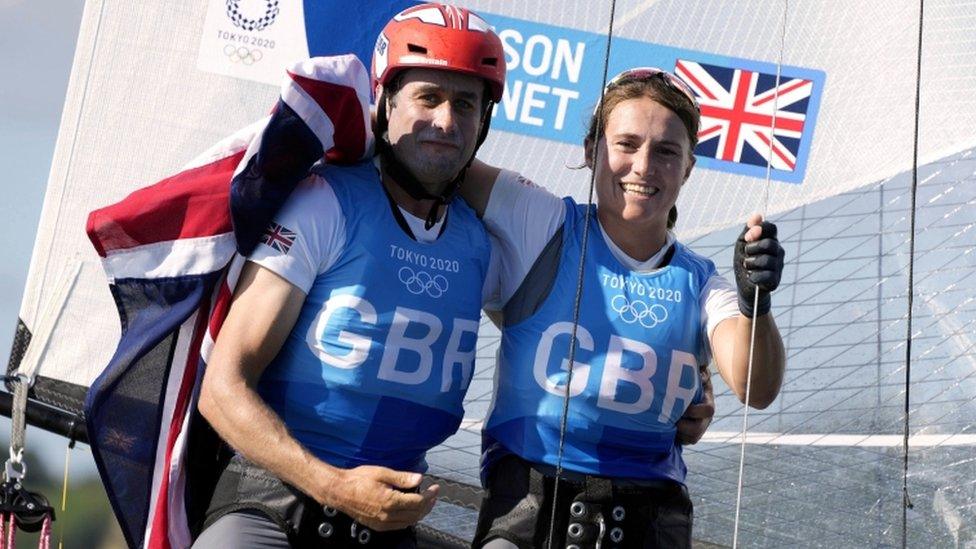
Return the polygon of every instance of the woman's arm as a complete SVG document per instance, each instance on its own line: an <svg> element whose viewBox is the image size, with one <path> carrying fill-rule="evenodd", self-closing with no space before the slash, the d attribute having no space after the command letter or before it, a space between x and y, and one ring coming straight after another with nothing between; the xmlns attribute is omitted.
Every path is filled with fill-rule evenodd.
<svg viewBox="0 0 976 549"><path fill-rule="evenodd" d="M737 242L733 262L738 292L740 315L724 320L716 326L711 336L711 344L719 373L742 402L746 401L746 387L751 347L752 351L752 375L749 384L749 405L762 410L775 400L781 387L785 369L785 352L782 340L770 310L770 293L778 287L783 268L783 250L777 239L775 225L764 221L760 215L753 214ZM753 323L755 323L755 342L751 342ZM753 302L759 291L758 308Z"/></svg>
<svg viewBox="0 0 976 549"><path fill-rule="evenodd" d="M777 397L782 384L785 367L785 353L782 340L772 315L768 313L755 319L756 323L756 332L751 381L749 389L749 406L759 409L768 407ZM742 315L722 321L715 329L712 336L712 348L718 370L723 379L735 393L741 402L745 403L752 319Z"/></svg>

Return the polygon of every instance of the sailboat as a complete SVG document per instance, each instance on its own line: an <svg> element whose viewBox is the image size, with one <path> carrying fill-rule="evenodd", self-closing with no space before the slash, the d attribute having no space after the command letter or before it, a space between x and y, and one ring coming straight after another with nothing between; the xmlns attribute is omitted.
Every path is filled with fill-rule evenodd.
<svg viewBox="0 0 976 549"><path fill-rule="evenodd" d="M679 199L678 236L728 274L733 240L748 212L759 211L778 224L789 263L773 305L788 350L787 372L782 395L767 410L746 412L721 381L716 387L717 415L704 439L685 451L695 512L695 539L718 546L968 546L976 542L976 185L976 1L964 0L915 2L747 1L563 0L514 3L497 0L465 1L495 27L505 46L509 82L481 155L487 162L515 169L554 192L588 200L588 176L581 170L583 129L607 74L640 64L673 70L692 84L704 108L697 167ZM28 412L32 422L84 441L89 388L103 383L123 332L102 263L84 232L87 215L179 170L212 144L261 118L275 102L284 65L311 56L355 52L367 65L375 36L389 17L414 1L274 2L209 0L191 5L87 0L8 375L30 379ZM485 321L461 431L429 454L429 476L444 486L442 500L420 528L426 543L461 547L473 534L479 491L480 429L491 399L497 332ZM146 393L129 397L158 405L159 415L119 418L133 426L91 444L142 445L145 431L153 434L137 465L153 470L162 466L155 441L170 425L173 404L162 380L186 373L168 369L145 381ZM142 501L141 519L121 520L130 545L148 545L155 485L122 485L106 474L109 492ZM177 531L160 544L179 546L186 533ZM173 352L176 338L152 346L159 352Z"/></svg>

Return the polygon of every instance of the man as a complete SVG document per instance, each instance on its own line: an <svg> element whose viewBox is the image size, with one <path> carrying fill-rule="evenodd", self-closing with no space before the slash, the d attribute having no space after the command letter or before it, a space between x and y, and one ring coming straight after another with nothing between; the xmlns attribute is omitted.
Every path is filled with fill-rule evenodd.
<svg viewBox="0 0 976 549"><path fill-rule="evenodd" d="M372 70L378 105L378 162L319 169L296 190L276 218L275 227L287 237L275 247L260 245L240 272L235 298L215 344L201 390L199 410L236 453L220 480L198 547L368 544L384 547L414 547L413 525L432 509L438 489L435 485L418 493L425 452L456 431L462 416L461 403L473 369L478 322L491 257L488 236L472 210L451 197L487 131L492 105L501 99L505 70L501 42L480 17L464 9L428 4L404 10L390 21L377 41Z"/></svg>

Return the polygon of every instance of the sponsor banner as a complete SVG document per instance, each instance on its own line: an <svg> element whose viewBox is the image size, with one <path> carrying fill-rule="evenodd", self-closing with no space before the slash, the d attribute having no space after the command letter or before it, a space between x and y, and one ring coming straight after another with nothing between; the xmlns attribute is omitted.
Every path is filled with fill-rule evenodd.
<svg viewBox="0 0 976 549"><path fill-rule="evenodd" d="M763 178L766 174L766 157L772 157L771 178L799 184L804 175L825 78L823 71L790 66L782 66L778 98L776 94L776 64L614 37L611 47L607 79L626 69L638 66L656 67L678 74L694 90L702 109L702 122L697 151L697 167ZM494 114L493 128L580 145L587 124L600 95L608 39L603 35L489 14L484 14L502 39L508 71L504 98ZM776 123L771 141L769 128Z"/></svg>
<svg viewBox="0 0 976 549"><path fill-rule="evenodd" d="M770 161L772 179L799 184L804 176L826 76L823 71L793 66L781 66L779 87L776 83L777 64L620 38L613 38L607 78L634 66L653 66L676 73L692 87L703 110L696 167L764 178ZM211 1L201 43L200 69L277 85L284 65L305 57L354 52L369 66L376 38L386 21L399 11L418 2L406 0L386 1L362 0L352 16L344 2L279 2L275 0ZM504 96L493 115L492 128L566 143L579 144L600 95L607 41L606 35L486 13L481 13L502 39L508 73Z"/></svg>

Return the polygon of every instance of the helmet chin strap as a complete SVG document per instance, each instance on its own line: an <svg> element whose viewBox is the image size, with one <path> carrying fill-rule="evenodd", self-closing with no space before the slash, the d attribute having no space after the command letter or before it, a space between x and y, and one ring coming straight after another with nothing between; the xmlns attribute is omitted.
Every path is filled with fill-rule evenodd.
<svg viewBox="0 0 976 549"><path fill-rule="evenodd" d="M442 192L438 194L433 194L421 183L410 169L398 159L391 145L388 140L386 108L388 96L385 90L381 95L377 112L377 126L379 137L376 141L376 148L384 171L396 184L415 200L430 200L434 201L425 219L425 229L429 230L437 221L437 213L440 205L448 205L456 194L477 152L487 135L493 103L488 101L482 118L481 129L476 146L469 159L453 179L444 182Z"/></svg>

